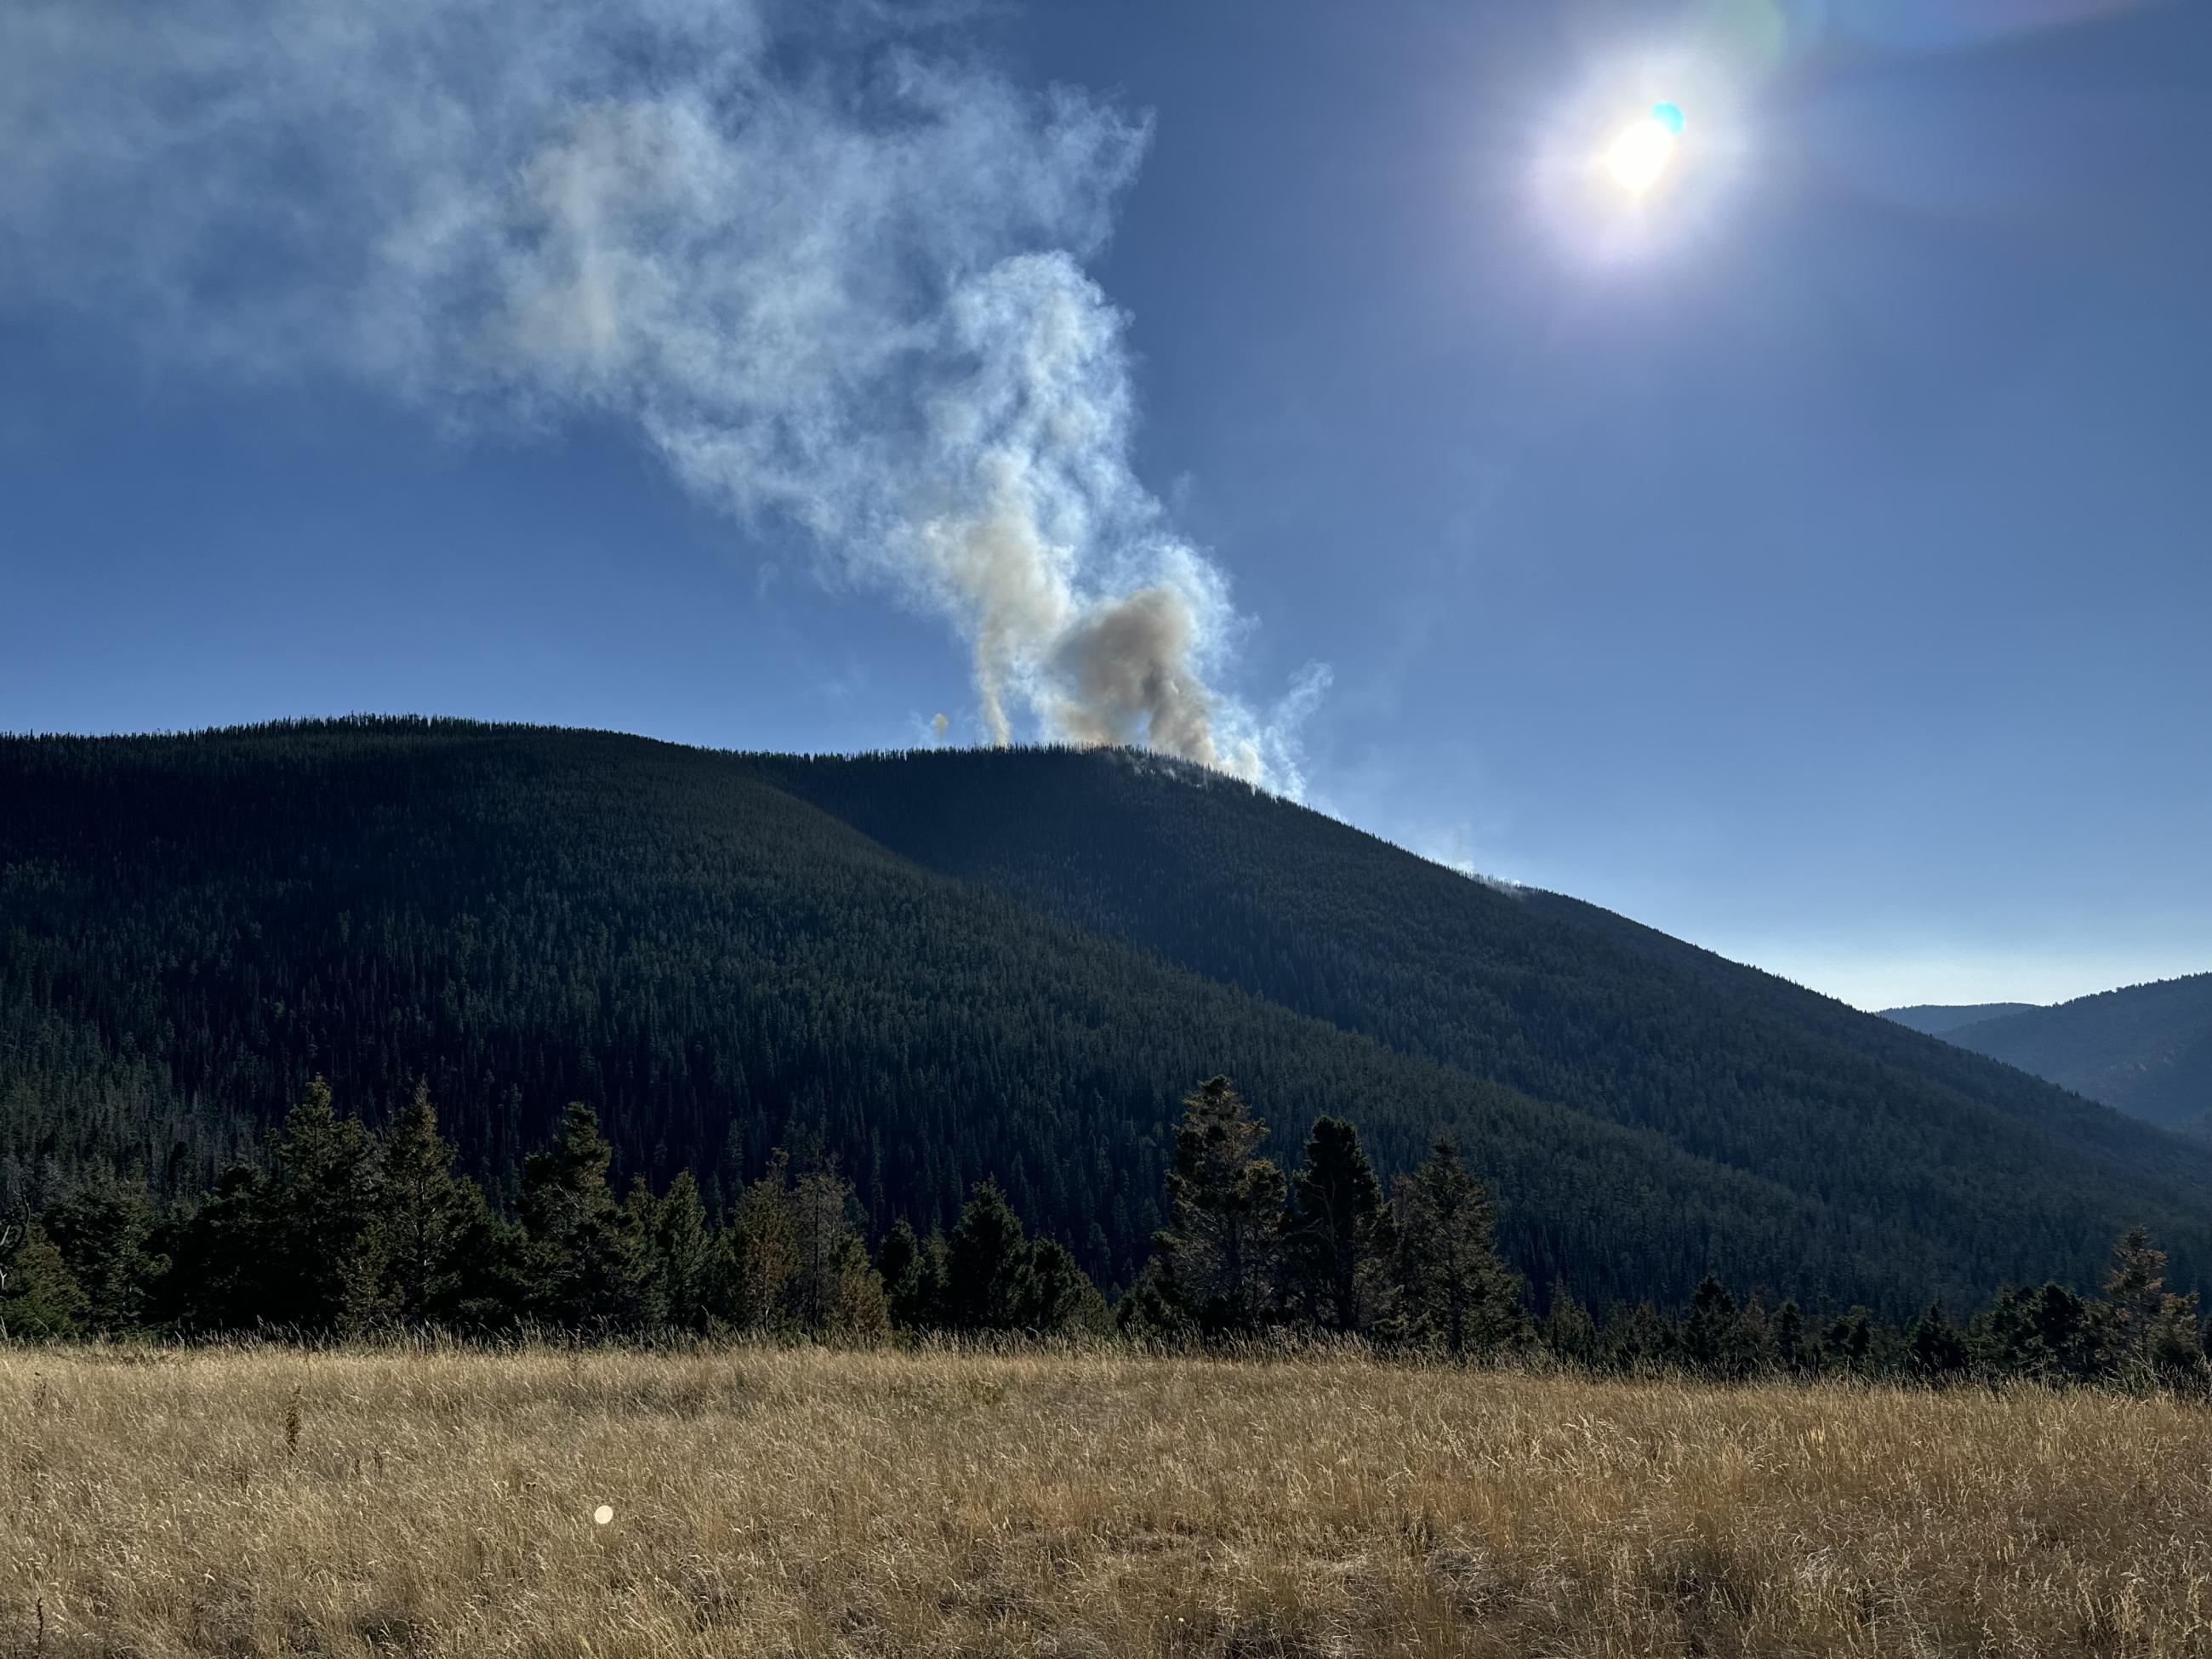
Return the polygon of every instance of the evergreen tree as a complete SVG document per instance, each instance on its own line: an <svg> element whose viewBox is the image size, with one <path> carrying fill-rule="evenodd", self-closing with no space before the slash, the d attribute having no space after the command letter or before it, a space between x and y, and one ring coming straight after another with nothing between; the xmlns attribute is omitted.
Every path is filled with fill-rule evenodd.
<svg viewBox="0 0 2212 1659"><path fill-rule="evenodd" d="M1365 1330L1382 1315L1388 1295L1389 1225L1382 1191L1353 1125L1340 1117L1316 1118L1305 1144L1303 1165L1293 1183L1296 1212L1291 1229L1291 1255L1307 1320L1346 1334Z"/></svg>
<svg viewBox="0 0 2212 1659"><path fill-rule="evenodd" d="M2110 1359L2142 1378L2187 1371L2200 1356L2196 1294L2179 1298L2165 1292L2166 1254L2151 1245L2146 1231L2139 1225L2130 1228L2116 1243L2103 1289L2110 1308Z"/></svg>
<svg viewBox="0 0 2212 1659"><path fill-rule="evenodd" d="M1632 1306L1617 1302L1609 1306L1600 1330L1598 1346L1602 1362L1608 1370L1638 1376L1669 1370L1680 1362L1679 1334L1673 1322L1648 1300Z"/></svg>
<svg viewBox="0 0 2212 1659"><path fill-rule="evenodd" d="M954 1328L968 1331L1006 1331L1019 1328L1031 1310L1030 1249L1023 1223L993 1179L976 1183L948 1240L944 1301L946 1321Z"/></svg>
<svg viewBox="0 0 2212 1659"><path fill-rule="evenodd" d="M1820 1361L1824 1370L1861 1377L1873 1376L1877 1366L1877 1339L1870 1310L1855 1306L1830 1323L1822 1333L1820 1343Z"/></svg>
<svg viewBox="0 0 2212 1659"><path fill-rule="evenodd" d="M2002 1286L1990 1307L1972 1316L1967 1326L1967 1340L1973 1369L1992 1380L2039 1375L2043 1369L2041 1352L2033 1328L2033 1293L2009 1285Z"/></svg>
<svg viewBox="0 0 2212 1659"><path fill-rule="evenodd" d="M271 1273L268 1179L257 1170L241 1164L224 1171L211 1194L195 1209L157 1232L157 1246L172 1263L156 1288L155 1316L191 1332L252 1328L267 1316L267 1284Z"/></svg>
<svg viewBox="0 0 2212 1659"><path fill-rule="evenodd" d="M927 1243L916 1237L911 1224L901 1217L887 1235L878 1257L878 1270L885 1285L889 1313L894 1325L904 1330L927 1330L945 1321L944 1303L949 1248L941 1235L933 1234Z"/></svg>
<svg viewBox="0 0 2212 1659"><path fill-rule="evenodd" d="M718 1228L727 1224L728 1219L744 1188L744 1146L742 1125L733 1119L726 1130L716 1168L710 1175L705 1196L713 1222Z"/></svg>
<svg viewBox="0 0 2212 1659"><path fill-rule="evenodd" d="M2052 1381L2084 1382L2096 1377L2105 1368L2108 1336L2095 1307L2056 1282L2045 1285L2033 1297L2027 1310L2037 1374Z"/></svg>
<svg viewBox="0 0 2212 1659"><path fill-rule="evenodd" d="M64 1260L87 1301L82 1323L88 1332L114 1335L138 1329L145 1323L152 1287L170 1264L149 1247L155 1224L143 1178L121 1179L102 1170L43 1215L41 1225Z"/></svg>
<svg viewBox="0 0 2212 1659"><path fill-rule="evenodd" d="M2191 1395L2203 1395L2212 1384L2212 1376L2208 1376L2197 1295L2193 1291L2187 1296L2163 1295L2142 1358L2151 1377L2162 1384Z"/></svg>
<svg viewBox="0 0 2212 1659"><path fill-rule="evenodd" d="M1777 1368L1790 1375L1802 1376L1816 1364L1816 1356L1809 1348L1803 1316L1795 1299L1785 1299L1777 1309L1770 1325L1771 1346Z"/></svg>
<svg viewBox="0 0 2212 1659"><path fill-rule="evenodd" d="M1155 1254L1162 1267L1163 1292L1187 1308L1200 1329L1211 1334L1255 1329L1272 1311L1283 1279L1282 1216L1287 1185L1275 1164L1255 1156L1267 1133L1228 1078L1216 1075L1184 1097L1185 1115L1176 1131L1174 1164L1166 1178L1172 1225L1154 1238Z"/></svg>
<svg viewBox="0 0 2212 1659"><path fill-rule="evenodd" d="M1400 1177L1394 1194L1397 1282L1407 1334L1417 1342L1435 1344L1455 1358L1490 1350L1518 1340L1526 1331L1520 1278L1510 1271L1495 1247L1495 1207L1466 1167L1454 1143L1443 1139L1413 1176Z"/></svg>
<svg viewBox="0 0 2212 1659"><path fill-rule="evenodd" d="M587 1103L570 1103L552 1143L526 1159L520 1207L528 1238L528 1287L532 1312L556 1323L580 1327L638 1323L647 1297L649 1270L645 1243L631 1214L615 1202L607 1182L612 1149L599 1133L596 1115Z"/></svg>
<svg viewBox="0 0 2212 1659"><path fill-rule="evenodd" d="M1772 1326L1760 1297L1755 1293L1744 1303L1724 1338L1722 1364L1726 1374L1737 1378L1769 1376L1782 1368Z"/></svg>
<svg viewBox="0 0 2212 1659"><path fill-rule="evenodd" d="M788 1292L799 1266L791 1213L788 1155L780 1147L773 1152L764 1175L744 1189L731 1222L717 1241L718 1313L740 1329L760 1333L779 1328L789 1319Z"/></svg>
<svg viewBox="0 0 2212 1659"><path fill-rule="evenodd" d="M874 1344L888 1335L890 1330L888 1301L883 1282L868 1257L864 1241L857 1231L849 1228L840 1237L829 1305L821 1334L841 1341Z"/></svg>
<svg viewBox="0 0 2212 1659"><path fill-rule="evenodd" d="M455 1150L439 1131L437 1114L426 1085L419 1083L384 1140L382 1197L375 1224L384 1281L380 1306L385 1315L411 1325L456 1318L471 1304L480 1310L489 1286L484 1281L499 1255L488 1207L475 1183L454 1174Z"/></svg>
<svg viewBox="0 0 2212 1659"><path fill-rule="evenodd" d="M635 1172L621 1206L622 1231L636 1243L638 1265L637 1288L633 1305L623 1318L631 1327L651 1329L665 1326L667 1322L667 1280L655 1242L660 1206L643 1171Z"/></svg>
<svg viewBox="0 0 2212 1659"><path fill-rule="evenodd" d="M711 1297L712 1238L708 1228L705 1206L692 1174L688 1169L678 1171L664 1196L653 1206L651 1227L654 1276L665 1320L682 1329L703 1330L708 1323Z"/></svg>
<svg viewBox="0 0 2212 1659"><path fill-rule="evenodd" d="M84 1331L90 1316L90 1300L69 1268L59 1249L36 1223L0 1224L0 1340L54 1340L78 1335Z"/></svg>
<svg viewBox="0 0 2212 1659"><path fill-rule="evenodd" d="M1972 1365L1972 1353L1966 1337L1939 1304L1932 1303L1915 1320L1905 1334L1905 1352L1906 1373L1917 1381L1931 1386L1945 1386L1966 1376Z"/></svg>
<svg viewBox="0 0 2212 1659"><path fill-rule="evenodd" d="M1030 1240L1023 1277L1023 1297L1015 1310L1016 1328L1041 1334L1057 1334L1083 1327L1099 1328L1107 1322L1104 1301L1071 1251L1054 1239L1038 1238Z"/></svg>
<svg viewBox="0 0 2212 1659"><path fill-rule="evenodd" d="M263 1212L264 1278L254 1313L264 1322L307 1330L330 1329L343 1322L359 1291L378 1244L374 1231L382 1195L376 1145L357 1117L337 1114L329 1085L319 1076L310 1082L300 1103L291 1109L274 1141L270 1180L258 1192Z"/></svg>
<svg viewBox="0 0 2212 1659"><path fill-rule="evenodd" d="M1155 1255L1142 1269L1113 1308L1113 1322L1121 1334L1133 1342L1180 1348L1203 1336L1191 1310L1177 1291L1164 1255Z"/></svg>
<svg viewBox="0 0 2212 1659"><path fill-rule="evenodd" d="M839 1325L848 1287L845 1278L855 1268L845 1243L848 1235L858 1237L849 1221L850 1189L844 1181L826 1167L801 1176L793 1186L787 1200L795 1267L790 1283L790 1307L801 1328L814 1334L830 1334ZM873 1273L862 1249L860 1264Z"/></svg>
<svg viewBox="0 0 2212 1659"><path fill-rule="evenodd" d="M1737 1302L1710 1272L1698 1285L1680 1328L1680 1344L1683 1360L1691 1367L1709 1376L1732 1375L1729 1364L1738 1317Z"/></svg>
<svg viewBox="0 0 2212 1659"><path fill-rule="evenodd" d="M1599 1359L1597 1326L1587 1309L1568 1289L1555 1287L1543 1324L1541 1336L1546 1347L1557 1358L1579 1366L1594 1366Z"/></svg>

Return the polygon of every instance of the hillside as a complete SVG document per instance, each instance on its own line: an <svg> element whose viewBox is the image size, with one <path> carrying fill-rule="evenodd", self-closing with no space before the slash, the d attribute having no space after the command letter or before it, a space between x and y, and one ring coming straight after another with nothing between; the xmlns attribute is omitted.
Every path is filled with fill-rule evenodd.
<svg viewBox="0 0 2212 1659"><path fill-rule="evenodd" d="M1921 1005L1882 1010L1881 1016L1929 1036L1944 1036L1965 1025L2031 1010L2039 1005L2012 1002L1980 1005Z"/></svg>
<svg viewBox="0 0 2212 1659"><path fill-rule="evenodd" d="M1540 1288L1562 1279L1586 1297L1683 1296L1710 1266L1738 1285L1905 1313L1932 1294L1963 1305L2005 1279L2089 1279L2120 1226L2144 1220L2173 1247L2180 1281L2212 1260L2204 1214L2212 1153L1993 1064L1565 898L1485 887L1314 813L1214 776L1120 752L945 753L848 760L726 755L599 733L400 720L282 726L176 738L0 739L0 1176L17 1196L100 1160L141 1161L165 1191L199 1190L319 1072L374 1118L425 1075L472 1167L500 1191L570 1097L601 1107L623 1177L696 1167L712 1196L757 1170L772 1144L819 1144L854 1176L869 1227L946 1221L971 1180L995 1172L1020 1210L1109 1283L1127 1279L1158 1220L1168 1126L1182 1091L1213 1070L1236 1074L1290 1147L1320 1111L1359 1121L1386 1168L1405 1168L1437 1132L1453 1132L1504 1200L1501 1241Z"/></svg>
<svg viewBox="0 0 2212 1659"><path fill-rule="evenodd" d="M2050 1007L2036 1007L1959 1025L1944 1034L1948 1041L2006 1062L2147 1121L2179 1127L2212 1114L2212 972L2109 991Z"/></svg>

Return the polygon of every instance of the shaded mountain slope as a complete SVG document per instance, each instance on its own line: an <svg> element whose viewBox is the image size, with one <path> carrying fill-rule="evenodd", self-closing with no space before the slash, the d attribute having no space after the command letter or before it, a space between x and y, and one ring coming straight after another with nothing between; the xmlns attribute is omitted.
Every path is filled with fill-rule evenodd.
<svg viewBox="0 0 2212 1659"><path fill-rule="evenodd" d="M2087 1275L2118 1226L2142 1218L2172 1243L2182 1277L2208 1255L2199 1201L2212 1157L2007 1071L1566 900L1497 893L1321 817L1214 778L1123 755L1041 753L813 762L712 753L604 734L413 721L332 722L152 739L0 739L0 1175L20 1189L99 1158L137 1159L174 1191L200 1185L320 1071L376 1116L427 1075L472 1164L497 1187L570 1097L600 1105L626 1176L693 1166L722 1192L758 1170L770 1144L817 1143L855 1176L871 1226L945 1220L971 1179L997 1173L1021 1209L1109 1279L1126 1277L1154 1225L1176 1100L1198 1076L1231 1070L1278 1126L1283 1152L1322 1110L1358 1120L1386 1166L1405 1167L1435 1133L1455 1132L1506 1200L1502 1237L1522 1268L1591 1296L1682 1296L1709 1266L1738 1283L1904 1311L1931 1294L1965 1303L2004 1279Z"/></svg>
<svg viewBox="0 0 2212 1659"><path fill-rule="evenodd" d="M1957 1026L1945 1034L1947 1041L2010 1064L2147 1121L2178 1126L2203 1120L2212 1110L2212 973L2131 987Z"/></svg>
<svg viewBox="0 0 2212 1659"><path fill-rule="evenodd" d="M1575 900L1476 882L1316 813L1188 768L1127 755L968 752L927 757L755 762L769 776L918 861L1002 890L1289 1007L1547 1099L1659 1133L1695 1153L1896 1216L1979 1204L1975 1189L1999 1173L2044 1170L2054 1148L2190 1205L2212 1178L2212 1156L1967 1054Z"/></svg>

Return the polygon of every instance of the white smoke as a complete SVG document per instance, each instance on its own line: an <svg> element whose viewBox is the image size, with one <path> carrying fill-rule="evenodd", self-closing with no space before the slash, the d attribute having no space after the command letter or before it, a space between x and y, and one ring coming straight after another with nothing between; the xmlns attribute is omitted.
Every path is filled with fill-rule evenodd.
<svg viewBox="0 0 2212 1659"><path fill-rule="evenodd" d="M1295 791L1295 720L1322 684L1311 674L1270 715L1254 715L1218 685L1238 623L1218 569L1171 529L1129 463L1133 403L1122 318L1084 272L1147 144L1146 124L1077 91L1028 92L966 58L913 7L786 8L766 0L9 0L0 26L0 307L87 306L149 352L262 375L343 372L406 398L454 427L607 414L631 422L686 485L741 520L799 525L840 569L950 618L970 642L983 724L1002 743L1025 729L1076 742L1135 742Z"/></svg>

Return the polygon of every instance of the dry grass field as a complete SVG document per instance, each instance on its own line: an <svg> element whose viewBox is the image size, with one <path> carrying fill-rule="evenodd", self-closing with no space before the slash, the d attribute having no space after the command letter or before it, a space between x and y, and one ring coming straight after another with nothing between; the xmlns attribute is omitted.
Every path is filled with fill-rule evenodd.
<svg viewBox="0 0 2212 1659"><path fill-rule="evenodd" d="M723 1353L17 1350L0 1349L0 1655L2172 1655L2212 1653L2212 1413L2172 1402L2100 1396L1714 1389L1392 1368L1349 1358L1223 1363L1112 1356L739 1351Z"/></svg>

